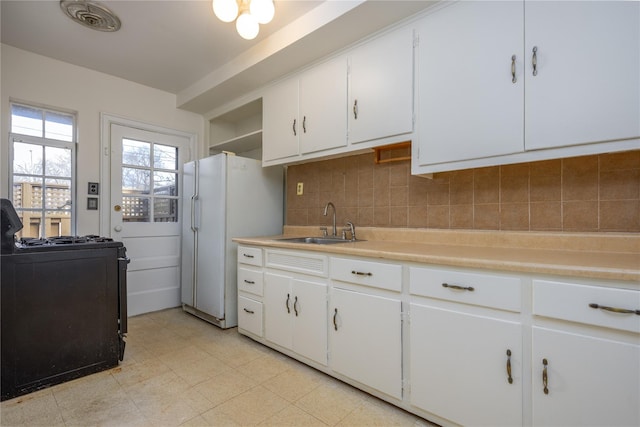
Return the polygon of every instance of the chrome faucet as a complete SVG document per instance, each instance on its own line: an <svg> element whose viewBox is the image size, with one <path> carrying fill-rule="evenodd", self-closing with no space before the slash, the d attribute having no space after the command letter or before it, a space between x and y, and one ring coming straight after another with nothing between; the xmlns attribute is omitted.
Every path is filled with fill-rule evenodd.
<svg viewBox="0 0 640 427"><path fill-rule="evenodd" d="M325 206L323 214L325 216L327 216L329 206L331 206L333 209L332 230L332 237L336 237L337 235L336 220L336 211L335 206L332 202L328 202Z"/></svg>

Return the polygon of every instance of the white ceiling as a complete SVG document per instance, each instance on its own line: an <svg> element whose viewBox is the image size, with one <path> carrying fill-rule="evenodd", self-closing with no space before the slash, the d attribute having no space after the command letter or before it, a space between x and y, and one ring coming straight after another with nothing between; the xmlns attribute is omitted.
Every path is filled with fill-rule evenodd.
<svg viewBox="0 0 640 427"><path fill-rule="evenodd" d="M275 18L270 24L260 26L260 34L253 41L246 41L237 34L233 23L223 23L213 16L210 0L99 0L121 19L122 29L113 33L96 31L74 22L61 10L58 0L1 0L1 41L5 44L132 81L177 95L177 107L201 113L205 113L286 73L350 44L368 34L428 6L432 2L425 0L402 1L393 0L276 0Z"/></svg>

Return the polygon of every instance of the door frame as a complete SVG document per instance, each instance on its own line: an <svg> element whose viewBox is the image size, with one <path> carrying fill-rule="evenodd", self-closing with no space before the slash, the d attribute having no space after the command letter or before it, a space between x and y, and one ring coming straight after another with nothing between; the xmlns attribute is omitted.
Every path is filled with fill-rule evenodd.
<svg viewBox="0 0 640 427"><path fill-rule="evenodd" d="M111 192L111 125L119 125L151 132L162 133L185 138L189 140L189 146L188 151L183 157L186 162L194 159L197 152L196 146L197 142L197 134L177 130L134 120L106 113L100 113L100 154L101 158L100 167L100 176L99 213L100 217L99 226L99 235L106 237L111 237L112 233L110 224ZM179 173L182 174L183 164L179 164ZM179 222L181 223L182 219L181 216ZM181 206L179 212L182 212Z"/></svg>

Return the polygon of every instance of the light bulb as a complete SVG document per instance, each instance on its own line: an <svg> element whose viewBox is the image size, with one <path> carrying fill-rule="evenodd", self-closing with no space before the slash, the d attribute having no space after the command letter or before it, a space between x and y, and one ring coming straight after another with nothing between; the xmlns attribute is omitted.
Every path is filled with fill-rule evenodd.
<svg viewBox="0 0 640 427"><path fill-rule="evenodd" d="M251 0L250 7L250 12L257 20L258 24L266 24L270 22L274 17L275 9L274 4L272 0Z"/></svg>
<svg viewBox="0 0 640 427"><path fill-rule="evenodd" d="M245 39L250 40L254 39L258 34L259 30L259 26L258 22L254 16L249 13L245 11L238 18L236 22L236 28L239 35Z"/></svg>
<svg viewBox="0 0 640 427"><path fill-rule="evenodd" d="M213 10L215 14L221 21L226 22L231 22L237 17L238 13L238 5L236 0L213 0L212 4Z"/></svg>

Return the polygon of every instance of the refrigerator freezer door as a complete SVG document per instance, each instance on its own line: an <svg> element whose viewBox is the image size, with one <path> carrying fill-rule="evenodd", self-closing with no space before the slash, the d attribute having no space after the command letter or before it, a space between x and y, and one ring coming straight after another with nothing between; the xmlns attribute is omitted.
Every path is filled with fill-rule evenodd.
<svg viewBox="0 0 640 427"><path fill-rule="evenodd" d="M194 299L195 293L196 245L197 234L196 215L198 204L196 190L196 162L187 162L183 167L182 209L184 213L182 220L181 259L181 303L193 306L195 303Z"/></svg>
<svg viewBox="0 0 640 427"><path fill-rule="evenodd" d="M195 304L195 308L218 319L225 319L224 297L224 275L226 227L225 215L226 207L226 181L227 157L225 153L205 158L199 161L199 185L199 192L198 196L201 218L198 227L197 258L197 282Z"/></svg>

